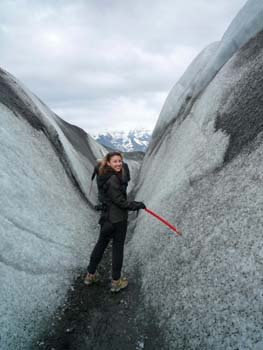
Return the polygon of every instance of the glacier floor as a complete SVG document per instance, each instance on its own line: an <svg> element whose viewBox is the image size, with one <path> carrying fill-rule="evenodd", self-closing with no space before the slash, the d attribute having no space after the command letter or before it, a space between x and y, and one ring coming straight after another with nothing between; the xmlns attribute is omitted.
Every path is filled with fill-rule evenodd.
<svg viewBox="0 0 263 350"><path fill-rule="evenodd" d="M98 270L101 280L98 284L90 286L86 286L83 282L85 271L80 272L69 290L66 303L54 313L49 323L51 327L44 331L41 337L35 340L32 350L82 350L86 349L101 350L116 350L165 349L165 344L160 329L155 325L154 320L156 319L152 310L146 309L140 301L143 301L140 290L141 280L135 269L133 276L123 273L129 278L129 284L127 288L119 293L113 294L109 291L111 270L111 243L106 250ZM128 241L132 230L128 229L128 235L127 239Z"/></svg>

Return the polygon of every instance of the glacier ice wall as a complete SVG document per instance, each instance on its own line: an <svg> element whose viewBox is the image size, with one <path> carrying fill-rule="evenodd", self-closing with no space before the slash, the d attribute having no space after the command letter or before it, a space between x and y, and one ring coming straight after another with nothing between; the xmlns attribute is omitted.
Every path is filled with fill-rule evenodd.
<svg viewBox="0 0 263 350"><path fill-rule="evenodd" d="M161 113L150 149L146 153L137 185L137 197L145 201L146 205L183 230L183 237L175 237L171 231L143 211L138 217L134 235L127 249L127 258L130 268L139 263L141 271L145 304L155 309L161 329L166 333L167 349L263 349L263 296L262 289L263 249L262 238L263 216L262 160L263 152L263 30L263 21L258 21L258 16L262 16L262 3L250 0L234 21L227 33L235 33L236 38L248 36L247 42L236 44L236 50L209 82L195 97L188 109L179 109L182 102L176 93L171 92ZM213 62L212 52L217 57L216 43L203 53ZM171 113L164 114L168 101L172 110L178 111L176 118L171 119ZM191 83L184 84L181 94L186 95ZM201 56L201 65L211 65Z"/></svg>
<svg viewBox="0 0 263 350"><path fill-rule="evenodd" d="M178 118L182 119L187 116L193 104L200 94L208 85L220 69L231 57L236 51L263 28L263 2L260 0L249 0L239 13L235 18L224 35L221 41L210 45L194 60L182 77L170 92L165 102L159 117L152 135L152 142L150 143L148 153L158 146L158 140L161 140L163 134L167 128L174 120Z"/></svg>
<svg viewBox="0 0 263 350"><path fill-rule="evenodd" d="M1 239L0 258L0 281L1 285L0 294L0 309L1 349L29 349L33 337L37 335L45 325L49 316L62 301L64 297L76 270L86 265L88 248L93 243L96 227L95 216L88 209L79 192L73 185L49 141L42 131L31 128L25 120L16 117L11 110L1 103L0 108L1 125L0 130L1 203L0 210L1 219L0 234Z"/></svg>

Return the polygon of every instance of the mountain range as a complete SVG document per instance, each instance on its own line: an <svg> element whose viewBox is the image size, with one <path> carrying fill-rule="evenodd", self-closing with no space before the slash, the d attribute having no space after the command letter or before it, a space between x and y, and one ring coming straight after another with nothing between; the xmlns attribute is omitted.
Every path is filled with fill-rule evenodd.
<svg viewBox="0 0 263 350"><path fill-rule="evenodd" d="M136 129L128 131L106 131L99 133L91 135L96 141L105 146L113 149L117 149L121 151L126 152L139 151L146 152L148 146L150 141L152 131L145 129Z"/></svg>

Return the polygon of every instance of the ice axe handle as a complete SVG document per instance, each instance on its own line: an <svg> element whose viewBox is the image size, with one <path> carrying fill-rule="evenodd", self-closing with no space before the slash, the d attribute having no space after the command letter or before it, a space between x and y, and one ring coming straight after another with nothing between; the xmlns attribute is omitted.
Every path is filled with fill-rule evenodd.
<svg viewBox="0 0 263 350"><path fill-rule="evenodd" d="M176 227L171 224L166 220L151 210L147 208L144 209L144 210L155 217L160 221L163 223L178 234L178 235L182 235L182 234L181 230L177 229Z"/></svg>

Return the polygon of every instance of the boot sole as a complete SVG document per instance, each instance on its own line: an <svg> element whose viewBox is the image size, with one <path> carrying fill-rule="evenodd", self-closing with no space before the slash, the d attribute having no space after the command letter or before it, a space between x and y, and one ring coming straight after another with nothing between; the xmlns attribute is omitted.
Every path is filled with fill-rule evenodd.
<svg viewBox="0 0 263 350"><path fill-rule="evenodd" d="M128 287L128 283L126 286L118 288L118 289L112 288L109 290L113 293L115 293L119 292L124 289Z"/></svg>

